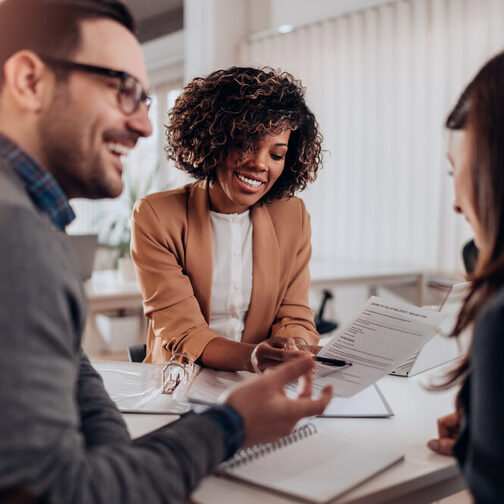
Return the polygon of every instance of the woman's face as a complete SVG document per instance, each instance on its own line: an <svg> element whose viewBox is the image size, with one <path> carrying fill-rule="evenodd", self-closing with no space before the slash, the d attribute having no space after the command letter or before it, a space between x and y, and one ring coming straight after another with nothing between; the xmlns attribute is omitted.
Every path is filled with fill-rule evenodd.
<svg viewBox="0 0 504 504"><path fill-rule="evenodd" d="M255 150L244 154L237 150L231 150L221 166L217 167L217 174L216 181L210 188L211 209L221 213L243 213L262 198L271 188L283 171L290 137L290 130L285 130L279 134L265 136L258 144Z"/></svg>
<svg viewBox="0 0 504 504"><path fill-rule="evenodd" d="M452 168L452 172L454 181L455 199L453 206L455 212L463 214L471 226L475 234L475 242L478 248L481 248L482 242L482 234L480 222L477 216L474 201L473 179L471 172L471 142L466 130L460 130L450 131L447 156Z"/></svg>

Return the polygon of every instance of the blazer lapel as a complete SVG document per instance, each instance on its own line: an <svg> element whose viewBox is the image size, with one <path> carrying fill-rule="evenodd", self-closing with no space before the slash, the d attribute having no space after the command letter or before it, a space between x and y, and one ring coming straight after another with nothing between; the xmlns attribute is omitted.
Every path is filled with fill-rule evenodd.
<svg viewBox="0 0 504 504"><path fill-rule="evenodd" d="M188 206L186 250L186 269L185 273L190 277L194 293L199 302L202 313L207 323L209 322L212 279L212 266L213 262L212 253L212 239L207 184L204 182L200 182L193 185L190 190L188 202Z"/></svg>
<svg viewBox="0 0 504 504"><path fill-rule="evenodd" d="M277 309L277 298L279 290L280 255L278 243L274 227L266 205L251 208L251 216L253 228L253 277L251 298L242 341L252 343L261 341L267 337L273 323Z"/></svg>

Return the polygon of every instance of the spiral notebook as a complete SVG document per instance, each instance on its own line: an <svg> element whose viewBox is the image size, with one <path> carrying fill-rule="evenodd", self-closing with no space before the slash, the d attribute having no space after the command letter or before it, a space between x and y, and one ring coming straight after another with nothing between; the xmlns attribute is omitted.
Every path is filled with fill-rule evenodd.
<svg viewBox="0 0 504 504"><path fill-rule="evenodd" d="M309 502L321 504L331 501L361 483L403 459L402 455L373 447L346 442L324 433L318 432L314 424L306 424L296 429L290 436L282 438L276 442L240 450L234 457L220 466L217 471L218 475L240 480Z"/></svg>

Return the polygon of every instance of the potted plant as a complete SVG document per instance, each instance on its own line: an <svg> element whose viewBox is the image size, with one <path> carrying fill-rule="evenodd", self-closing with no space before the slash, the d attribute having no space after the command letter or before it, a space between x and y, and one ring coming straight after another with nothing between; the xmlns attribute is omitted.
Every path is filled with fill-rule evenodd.
<svg viewBox="0 0 504 504"><path fill-rule="evenodd" d="M161 170L161 164L159 161L147 176L142 172L136 173L131 169L126 169L124 175L124 189L116 204L110 207L99 215L97 226L99 230L99 243L115 248L117 252L114 266L120 270L123 281L136 281L135 273L130 254L131 228L131 220L133 208L136 201L150 193L167 189L168 185L159 188L158 181Z"/></svg>

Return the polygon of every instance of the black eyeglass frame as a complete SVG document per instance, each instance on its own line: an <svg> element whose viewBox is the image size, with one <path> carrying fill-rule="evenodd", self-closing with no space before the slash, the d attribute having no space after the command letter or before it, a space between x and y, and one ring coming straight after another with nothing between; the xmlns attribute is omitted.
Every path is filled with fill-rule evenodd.
<svg viewBox="0 0 504 504"><path fill-rule="evenodd" d="M143 88L137 78L127 72L113 69L56 58L46 56L38 55L42 61L48 65L65 70L74 70L101 75L107 77L119 79L120 83L118 89L118 103L121 109L125 114L130 115L137 111L141 103L145 103L148 110L152 102L152 98ZM141 90L140 95L135 97L133 109L125 108L121 96L126 96L125 89L125 84L128 80L132 80L136 83L137 89Z"/></svg>

